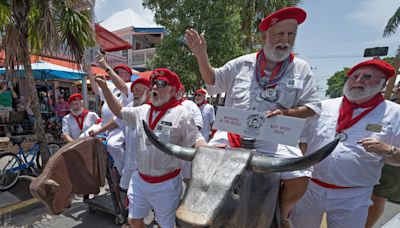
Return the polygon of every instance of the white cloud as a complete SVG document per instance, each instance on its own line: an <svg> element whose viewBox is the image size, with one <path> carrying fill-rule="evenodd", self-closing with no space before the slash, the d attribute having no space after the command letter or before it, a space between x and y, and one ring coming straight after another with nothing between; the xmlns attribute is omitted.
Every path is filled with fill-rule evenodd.
<svg viewBox="0 0 400 228"><path fill-rule="evenodd" d="M382 31L390 17L394 14L398 7L400 7L400 0L365 0L363 1L359 1L357 8L352 12L355 12L347 16L350 20L354 20L354 22L365 29L370 29L374 31Z"/></svg>
<svg viewBox="0 0 400 228"><path fill-rule="evenodd" d="M96 0L95 3L95 10L97 10L102 9L105 4L106 4L106 0Z"/></svg>

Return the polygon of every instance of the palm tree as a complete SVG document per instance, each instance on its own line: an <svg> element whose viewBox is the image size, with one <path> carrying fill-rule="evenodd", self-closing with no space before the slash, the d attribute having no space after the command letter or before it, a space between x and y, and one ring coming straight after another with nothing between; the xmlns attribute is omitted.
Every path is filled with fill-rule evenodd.
<svg viewBox="0 0 400 228"><path fill-rule="evenodd" d="M35 117L35 127L38 140L41 146L41 154L43 162L47 162L48 158L47 153L43 152L47 141L46 138L37 95L36 84L32 75L32 71L30 57L30 53L39 54L52 54L60 51L62 45L66 47L64 51L69 52L75 61L80 62L86 47L94 46L94 35L89 19L89 12L84 10L80 12L74 10L75 5L85 1L70 0L65 1L61 0L0 0L0 48L5 49L5 66L8 73L14 71L14 66L23 65L26 73L26 78L29 86L30 96Z"/></svg>
<svg viewBox="0 0 400 228"><path fill-rule="evenodd" d="M385 27L383 35L384 37L388 37L394 34L399 26L400 24L400 6L389 20L386 26ZM393 78L388 82L387 87L385 94L385 98L389 99L392 93L395 81L395 78ZM397 72L400 67L400 46L399 46L395 56L394 59L394 66Z"/></svg>

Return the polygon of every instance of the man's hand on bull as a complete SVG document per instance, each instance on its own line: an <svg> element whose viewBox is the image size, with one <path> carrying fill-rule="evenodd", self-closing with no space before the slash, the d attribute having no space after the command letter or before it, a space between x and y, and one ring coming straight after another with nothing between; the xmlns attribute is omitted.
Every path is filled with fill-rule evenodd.
<svg viewBox="0 0 400 228"><path fill-rule="evenodd" d="M108 88L106 79L102 76L101 75L97 75L95 78L95 80L100 88L104 89Z"/></svg>
<svg viewBox="0 0 400 228"><path fill-rule="evenodd" d="M278 109L271 111L267 111L266 114L267 118L268 118L278 115L287 115L288 111L287 109Z"/></svg>
<svg viewBox="0 0 400 228"><path fill-rule="evenodd" d="M368 152L376 153L377 154L386 155L390 154L392 150L392 146L387 144L383 142L378 139L374 138L365 138L360 140L356 143L362 144L360 145Z"/></svg>

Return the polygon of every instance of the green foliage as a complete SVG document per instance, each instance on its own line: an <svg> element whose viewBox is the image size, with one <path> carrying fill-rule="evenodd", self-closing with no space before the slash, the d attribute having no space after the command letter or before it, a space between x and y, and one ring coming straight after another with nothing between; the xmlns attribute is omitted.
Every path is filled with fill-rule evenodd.
<svg viewBox="0 0 400 228"><path fill-rule="evenodd" d="M165 27L168 33L163 39L157 47L157 51L153 59L147 63L147 67L151 69L158 67L167 67L179 74L183 83L187 91L192 91L201 85L200 75L196 60L185 43L184 36L186 29L193 28L204 34L207 41L208 51L210 62L213 66L221 66L229 60L244 53L240 46L240 18L239 14L240 8L233 0L196 1L198 0L172 1L156 1L148 0L144 2L144 5L155 11L155 19L157 23Z"/></svg>
<svg viewBox="0 0 400 228"><path fill-rule="evenodd" d="M349 68L344 68L343 70L336 72L333 76L329 78L327 84L328 84L328 88L326 92L326 96L329 96L330 98L334 98L342 96L342 93L343 87L347 79L346 74L349 70Z"/></svg>

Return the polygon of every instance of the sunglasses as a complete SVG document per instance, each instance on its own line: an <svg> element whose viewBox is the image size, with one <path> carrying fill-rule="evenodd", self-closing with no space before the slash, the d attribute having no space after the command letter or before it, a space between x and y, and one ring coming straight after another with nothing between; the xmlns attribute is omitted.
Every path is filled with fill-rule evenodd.
<svg viewBox="0 0 400 228"><path fill-rule="evenodd" d="M200 97L204 95L200 93L198 93L194 95L197 97Z"/></svg>
<svg viewBox="0 0 400 228"><path fill-rule="evenodd" d="M373 75L371 74L358 74L356 75L352 75L348 78L350 79L348 80L355 81L358 79L362 80L363 81L369 80L373 78ZM386 79L383 77L377 77L375 78Z"/></svg>
<svg viewBox="0 0 400 228"><path fill-rule="evenodd" d="M151 87L154 87L155 84L157 88L164 88L168 85L169 85L167 81L161 80L153 80L151 83Z"/></svg>

